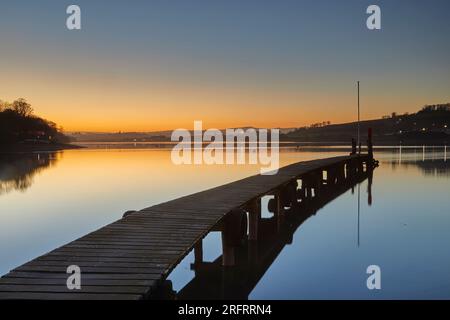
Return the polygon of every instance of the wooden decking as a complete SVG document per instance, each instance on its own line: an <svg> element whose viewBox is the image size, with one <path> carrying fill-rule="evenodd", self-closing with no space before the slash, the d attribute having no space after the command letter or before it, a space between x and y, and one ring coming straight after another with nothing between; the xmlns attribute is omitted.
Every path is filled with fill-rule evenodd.
<svg viewBox="0 0 450 320"><path fill-rule="evenodd" d="M257 175L201 192L170 201L141 210L39 257L13 270L0 279L0 299L141 299L151 297L158 284L167 277L171 271L192 249L196 243L204 237L232 210L244 207L251 201L285 186L291 181L311 172L356 161L360 163L368 161L368 156L346 156L296 163L280 169L277 175L269 176ZM69 265L78 265L81 269L81 290L69 290L65 284L69 275L66 271Z"/></svg>

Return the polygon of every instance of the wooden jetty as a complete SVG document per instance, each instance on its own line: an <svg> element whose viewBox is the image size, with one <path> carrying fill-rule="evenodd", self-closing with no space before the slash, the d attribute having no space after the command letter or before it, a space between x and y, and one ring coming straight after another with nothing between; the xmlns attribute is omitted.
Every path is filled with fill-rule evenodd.
<svg viewBox="0 0 450 320"><path fill-rule="evenodd" d="M243 240L240 246L235 247L235 264L233 268L222 268L223 255L218 257L213 261L208 262L198 258L191 266L195 276L177 292L173 291L171 282L167 279L161 287L161 295L164 299L191 300L199 299L204 300L217 300L221 299L234 300L247 300L255 287L285 247L293 244L295 233L305 221L316 215L319 210L338 197L349 190L354 191L356 185L367 179L367 201L371 206L372 198L373 170L368 170L359 174L353 179L342 181L328 188L323 188L317 196L303 198L301 202L296 201L287 206L283 206L284 214L286 218L281 230L278 229L278 221L269 199L267 211L272 213L272 216L259 217L257 237L257 241L253 241L247 238ZM282 193L283 199L288 199L290 194ZM257 204L262 206L261 201ZM296 277L297 275L287 275Z"/></svg>
<svg viewBox="0 0 450 320"><path fill-rule="evenodd" d="M196 262L202 262L202 240L211 230L220 230L222 234L222 267L231 268L235 265L237 248L242 244L242 240L257 241L259 232L261 209L259 203L262 196L273 195L271 203L278 229L282 230L287 208L306 199L316 197L324 191L351 180L373 168L374 161L371 154L350 155L296 163L280 169L276 175L257 175L127 214L121 219L39 257L14 269L0 279L0 299L145 299L155 297L164 281L177 264L194 248ZM81 289L69 290L66 283L69 276L66 269L72 265L80 266L81 272Z"/></svg>

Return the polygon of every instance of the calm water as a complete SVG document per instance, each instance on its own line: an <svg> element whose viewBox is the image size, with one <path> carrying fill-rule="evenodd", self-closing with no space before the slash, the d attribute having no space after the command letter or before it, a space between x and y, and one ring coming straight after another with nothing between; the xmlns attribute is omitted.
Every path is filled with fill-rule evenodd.
<svg viewBox="0 0 450 320"><path fill-rule="evenodd" d="M372 206L367 201L367 180L328 203L299 227L292 237L292 243L282 248L273 263L265 267L260 278L248 288L248 299L361 298L366 299L389 298L450 298L450 166L442 149L402 149L396 149L375 153L381 165L374 172L372 189L373 197ZM142 208L239 179L259 172L259 166L175 166L171 162L168 150L124 149L95 150L86 149L49 154L17 155L0 155L0 274L6 274L10 269L117 219L127 210ZM180 290L194 280L194 272L189 269L194 257L191 252L169 277L175 290ZM281 164L285 165L293 162L345 154L325 150L316 152L285 151L281 153ZM221 255L220 234L211 232L204 244L205 261L213 261ZM382 273L382 290L370 292L366 286L366 268L370 265L380 265ZM358 195L360 200L360 208L358 216ZM270 214L265 210L263 216Z"/></svg>

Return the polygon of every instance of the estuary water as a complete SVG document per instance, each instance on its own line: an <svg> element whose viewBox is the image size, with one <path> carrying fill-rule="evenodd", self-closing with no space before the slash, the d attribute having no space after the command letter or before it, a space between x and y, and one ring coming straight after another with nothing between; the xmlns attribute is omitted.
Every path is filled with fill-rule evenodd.
<svg viewBox="0 0 450 320"><path fill-rule="evenodd" d="M368 180L364 181L325 205L300 225L292 235L291 241L282 247L269 265L265 265L258 278L243 289L236 298L267 299L417 299L450 298L450 163L443 147L392 148L375 151L375 157L381 164L374 172L371 188L372 200L368 201ZM255 165L173 165L169 149L114 148L110 149L96 147L78 150L70 150L54 153L0 154L0 275L4 274L13 268L120 218L125 211L140 209L259 173L260 167ZM280 154L280 166L296 162L347 154L344 150L321 148L314 151L291 149L282 150ZM169 276L174 291L180 293L194 281L196 276L191 267L193 256L191 252ZM214 262L221 256L221 235L213 232L204 240L204 260ZM381 290L369 290L365 282L369 276L365 271L369 265L378 265L381 271ZM211 281L212 288L205 288L205 292L216 290L218 285ZM189 289L182 296L189 298ZM263 216L270 214L263 209Z"/></svg>

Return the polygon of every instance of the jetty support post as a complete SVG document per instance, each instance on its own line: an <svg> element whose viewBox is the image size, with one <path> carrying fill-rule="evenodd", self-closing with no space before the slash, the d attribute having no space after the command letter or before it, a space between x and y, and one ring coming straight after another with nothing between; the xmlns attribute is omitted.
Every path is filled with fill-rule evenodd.
<svg viewBox="0 0 450 320"><path fill-rule="evenodd" d="M310 184L310 178L309 176L305 174L302 178L303 199L306 199L311 197Z"/></svg>
<svg viewBox="0 0 450 320"><path fill-rule="evenodd" d="M334 186L336 182L338 168L337 165L334 165L327 168L327 186L330 187Z"/></svg>
<svg viewBox="0 0 450 320"><path fill-rule="evenodd" d="M284 221L284 209L282 205L280 190L277 190L274 194L275 206L275 210L274 214L276 218L277 224L277 230L280 232Z"/></svg>
<svg viewBox="0 0 450 320"><path fill-rule="evenodd" d="M257 241L258 239L258 227L261 216L261 199L259 198L251 201L248 207L249 232L248 239L248 240L253 241Z"/></svg>
<svg viewBox="0 0 450 320"><path fill-rule="evenodd" d="M368 138L367 142L368 150L368 157L370 162L372 162L373 158L373 149L372 132L372 128L368 128ZM368 164L371 165L371 163Z"/></svg>
<svg viewBox="0 0 450 320"><path fill-rule="evenodd" d="M306 175L304 179L305 183L305 187L307 194L307 198L311 199L312 197L313 199L313 193L315 197L317 195L319 186L322 186L323 182L324 181L320 180L323 176L323 174L321 170L319 174L319 172L311 172L307 174Z"/></svg>
<svg viewBox="0 0 450 320"><path fill-rule="evenodd" d="M351 144L351 151L350 155L355 155L356 153L356 141L353 137L352 139Z"/></svg>
<svg viewBox="0 0 450 320"><path fill-rule="evenodd" d="M258 262L258 244L260 228L261 214L261 198L258 198L251 201L248 206L248 262L253 265L256 265Z"/></svg>
<svg viewBox="0 0 450 320"><path fill-rule="evenodd" d="M337 164L337 183L339 184L343 184L345 180L345 164L344 162Z"/></svg>
<svg viewBox="0 0 450 320"><path fill-rule="evenodd" d="M297 199L301 202L303 202L306 196L305 187L304 179L302 176L301 178L297 180L300 180L301 182L300 188L297 189Z"/></svg>
<svg viewBox="0 0 450 320"><path fill-rule="evenodd" d="M302 201L306 200L308 196L307 187L307 179L306 175L303 175L301 178L301 182L300 197L301 201Z"/></svg>
<svg viewBox="0 0 450 320"><path fill-rule="evenodd" d="M374 169L372 165L371 164L368 168L368 184L367 188L368 198L368 205L371 206L373 201L372 193L373 175L373 171Z"/></svg>
<svg viewBox="0 0 450 320"><path fill-rule="evenodd" d="M313 171L310 175L310 183L311 187L310 189L311 197L315 197L318 195L320 187L321 188L323 188L323 171L321 170L315 170L317 171Z"/></svg>
<svg viewBox="0 0 450 320"><path fill-rule="evenodd" d="M247 215L245 211L241 209L235 209L226 215L224 221L222 233L222 266L227 267L235 265L235 247L242 245L243 241L247 234Z"/></svg>
<svg viewBox="0 0 450 320"><path fill-rule="evenodd" d="M202 262L203 264L203 246L202 241L204 240L200 239L194 247L194 264L196 265L200 265Z"/></svg>
<svg viewBox="0 0 450 320"><path fill-rule="evenodd" d="M357 160L358 164L357 163L358 167L358 176L361 176L364 172L364 161L360 156Z"/></svg>
<svg viewBox="0 0 450 320"><path fill-rule="evenodd" d="M357 162L354 158L350 160L348 164L348 176L352 182L356 177L357 171Z"/></svg>
<svg viewBox="0 0 450 320"><path fill-rule="evenodd" d="M226 243L226 239L225 241L224 237L222 233L222 266L227 267L234 266L235 264L235 256L234 247L227 244Z"/></svg>

